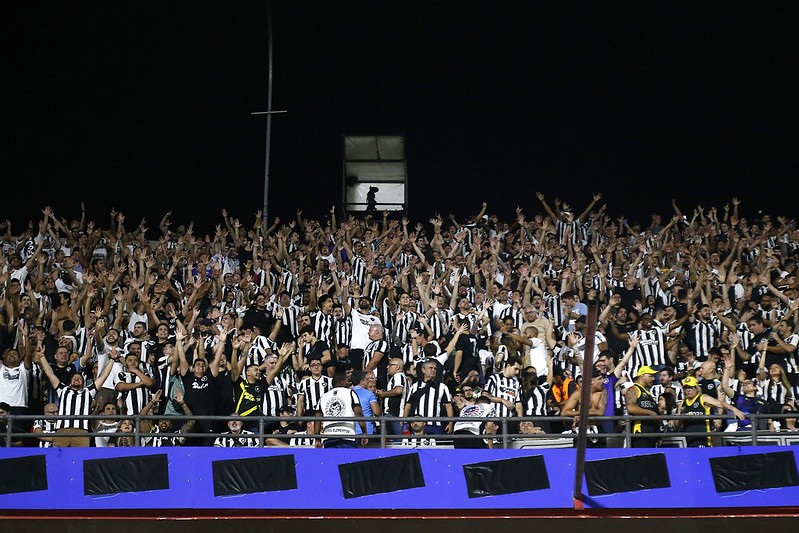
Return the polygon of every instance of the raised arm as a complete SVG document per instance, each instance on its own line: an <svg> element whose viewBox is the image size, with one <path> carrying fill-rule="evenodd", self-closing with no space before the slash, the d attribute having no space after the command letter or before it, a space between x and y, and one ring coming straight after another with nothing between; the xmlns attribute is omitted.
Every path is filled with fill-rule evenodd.
<svg viewBox="0 0 799 533"><path fill-rule="evenodd" d="M42 371L45 375L53 388L56 389L61 385L60 381L53 371L44 354L44 347L41 343L37 345L33 358L34 362L39 365Z"/></svg>
<svg viewBox="0 0 799 533"><path fill-rule="evenodd" d="M540 192L536 192L536 197L542 204L546 213L553 223L556 223L558 219L556 214L554 213L549 205L545 199L544 195Z"/></svg>
<svg viewBox="0 0 799 533"><path fill-rule="evenodd" d="M629 347L622 358L619 362L614 369L614 374L617 378L621 378L623 371L634 353L639 342L638 335L630 337Z"/></svg>

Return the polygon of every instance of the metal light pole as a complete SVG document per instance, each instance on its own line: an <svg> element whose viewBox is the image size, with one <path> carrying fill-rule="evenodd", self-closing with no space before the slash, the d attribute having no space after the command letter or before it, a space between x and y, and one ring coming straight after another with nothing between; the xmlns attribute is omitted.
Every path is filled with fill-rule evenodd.
<svg viewBox="0 0 799 533"><path fill-rule="evenodd" d="M267 20L268 54L268 78L267 111L262 111L252 112L251 115L266 115L267 120L266 125L265 154L264 182L263 205L262 211L263 217L263 226L265 230L268 226L268 205L270 158L271 134L271 118L273 114L285 113L285 110L272 111L273 64L272 23L271 0L266 0Z"/></svg>
<svg viewBox="0 0 799 533"><path fill-rule="evenodd" d="M272 17L271 0L266 0L267 14L268 54L268 86L266 120L265 159L264 182L263 209L263 217L262 221L264 229L268 228L268 202L269 184L270 162L271 129L272 113L272 97L273 75Z"/></svg>

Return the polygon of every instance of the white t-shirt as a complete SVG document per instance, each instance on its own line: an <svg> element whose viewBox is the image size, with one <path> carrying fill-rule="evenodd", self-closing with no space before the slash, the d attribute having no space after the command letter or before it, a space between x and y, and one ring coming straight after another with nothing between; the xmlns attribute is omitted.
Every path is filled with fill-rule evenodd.
<svg viewBox="0 0 799 533"><path fill-rule="evenodd" d="M364 314L352 307L350 314L352 326L351 335L350 349L365 349L371 341L368 336L369 328L373 325L382 325L381 320L376 316L369 314Z"/></svg>
<svg viewBox="0 0 799 533"><path fill-rule="evenodd" d="M127 329L132 333L135 326L137 322L143 322L146 326L147 330L149 330L148 315L146 314L139 314L134 311L130 312L128 327Z"/></svg>
<svg viewBox="0 0 799 533"><path fill-rule="evenodd" d="M355 421L337 420L338 417L354 417L355 413L353 407L356 405L360 406L359 400L357 394L349 388L343 387L336 387L325 393L321 398L319 404L323 416L327 419L323 423L322 433L334 437L355 437Z"/></svg>
<svg viewBox="0 0 799 533"><path fill-rule="evenodd" d="M94 437L96 447L107 447L112 434L116 433L119 425L119 421L108 422L103 420L100 420L96 429L95 430L96 433L109 434L107 435L99 435Z"/></svg>
<svg viewBox="0 0 799 533"><path fill-rule="evenodd" d="M472 419L470 420L462 420L455 423L453 431L458 431L465 430L475 435L480 435L480 428L484 418L491 416L493 413L493 405L488 403L479 403L477 404L465 405L457 416Z"/></svg>
<svg viewBox="0 0 799 533"><path fill-rule="evenodd" d="M6 402L12 407L28 407L28 388L30 381L30 370L24 367L24 363L20 363L17 367L13 368L8 367L4 364L0 362L0 402Z"/></svg>
<svg viewBox="0 0 799 533"><path fill-rule="evenodd" d="M529 353L530 359L530 363L536 370L537 376L545 376L548 374L547 361L547 351L545 342L537 338L533 338Z"/></svg>

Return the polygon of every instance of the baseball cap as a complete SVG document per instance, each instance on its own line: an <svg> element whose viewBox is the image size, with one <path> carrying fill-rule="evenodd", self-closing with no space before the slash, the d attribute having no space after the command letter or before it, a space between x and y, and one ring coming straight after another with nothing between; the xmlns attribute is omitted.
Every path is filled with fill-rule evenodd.
<svg viewBox="0 0 799 533"><path fill-rule="evenodd" d="M637 375L654 375L658 373L658 372L649 366L643 366L638 369Z"/></svg>
<svg viewBox="0 0 799 533"><path fill-rule="evenodd" d="M683 387L697 387L698 383L698 382L696 378L692 376L688 376L682 380L682 383Z"/></svg>

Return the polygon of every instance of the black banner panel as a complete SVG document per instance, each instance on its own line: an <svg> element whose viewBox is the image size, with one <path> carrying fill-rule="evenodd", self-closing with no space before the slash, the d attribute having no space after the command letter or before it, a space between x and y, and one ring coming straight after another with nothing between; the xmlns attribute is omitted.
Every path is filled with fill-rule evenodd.
<svg viewBox="0 0 799 533"><path fill-rule="evenodd" d="M671 487L670 480L665 454L653 454L592 461L587 461L585 465L585 477L589 495L592 496Z"/></svg>
<svg viewBox="0 0 799 533"><path fill-rule="evenodd" d="M786 487L799 485L799 476L793 451L752 454L713 458L709 459L716 490L720 493Z"/></svg>
<svg viewBox="0 0 799 533"><path fill-rule="evenodd" d="M136 456L105 459L86 460L83 464L84 478L84 495L103 495L127 492L136 492L169 489L169 471L167 454Z"/></svg>
<svg viewBox="0 0 799 533"><path fill-rule="evenodd" d="M463 468L469 498L508 494L546 489L551 488L543 456L535 456L468 464L463 464Z"/></svg>
<svg viewBox="0 0 799 533"><path fill-rule="evenodd" d="M418 453L413 453L378 459L343 464L339 465L339 471L344 498L347 499L376 494L399 491L407 489L426 487Z"/></svg>
<svg viewBox="0 0 799 533"><path fill-rule="evenodd" d="M10 494L23 492L48 490L46 463L46 459L44 455L36 455L16 458L0 459L0 494Z"/></svg>
<svg viewBox="0 0 799 533"><path fill-rule="evenodd" d="M223 496L298 489L294 454L279 456L229 460L213 461L212 466L214 490L214 496Z"/></svg>

